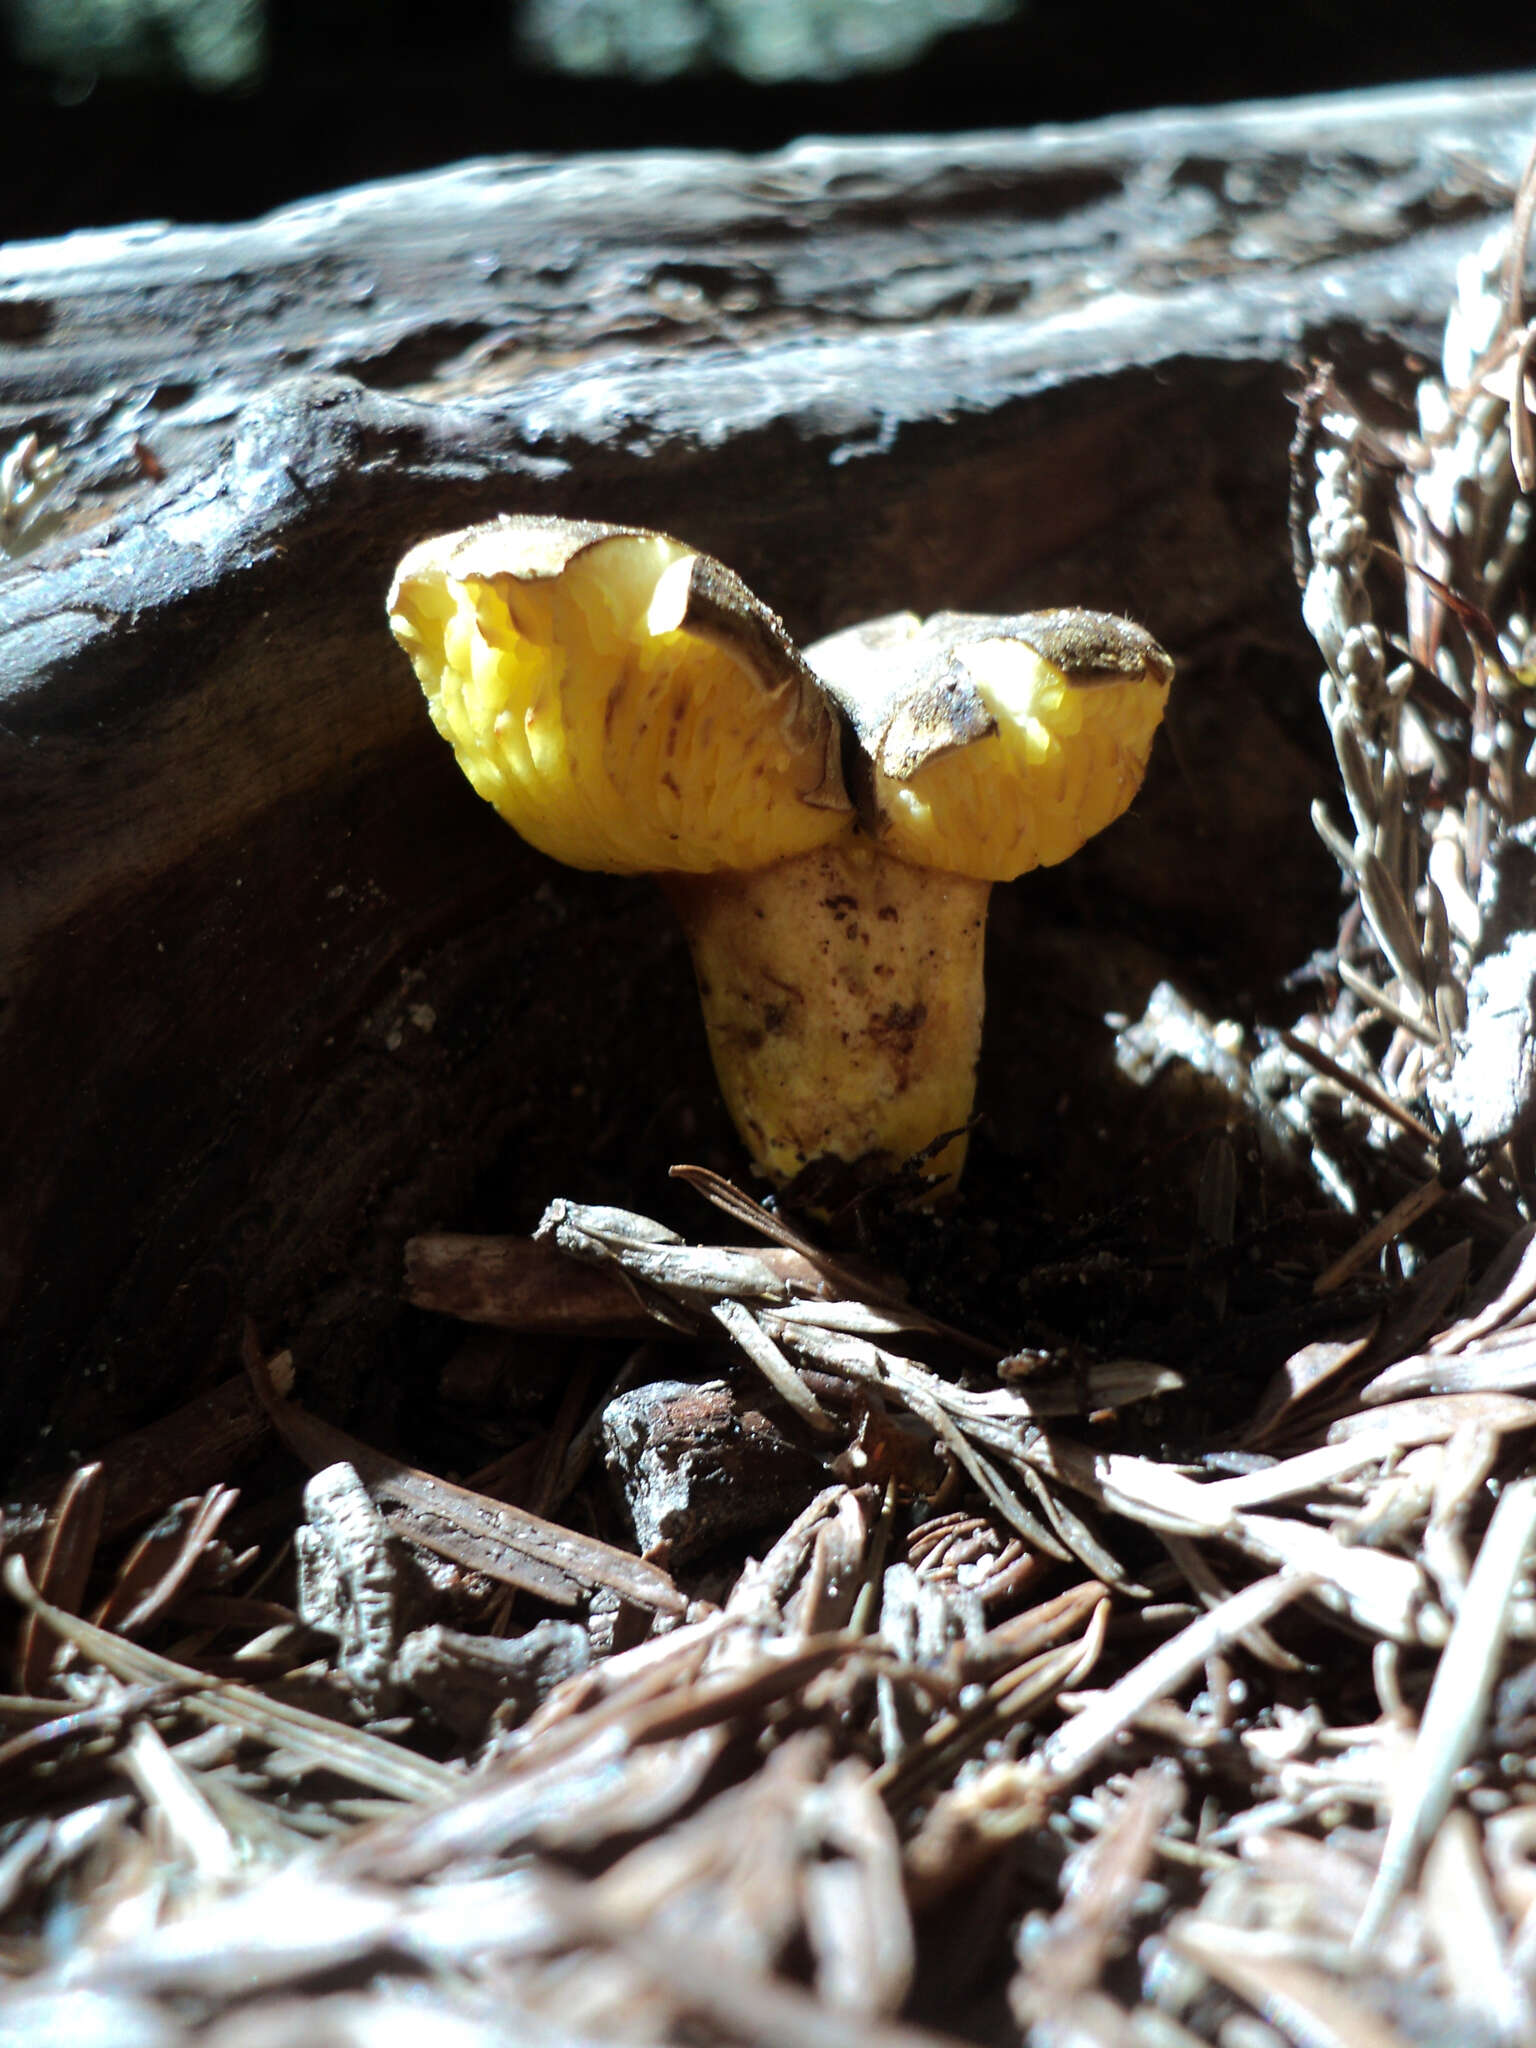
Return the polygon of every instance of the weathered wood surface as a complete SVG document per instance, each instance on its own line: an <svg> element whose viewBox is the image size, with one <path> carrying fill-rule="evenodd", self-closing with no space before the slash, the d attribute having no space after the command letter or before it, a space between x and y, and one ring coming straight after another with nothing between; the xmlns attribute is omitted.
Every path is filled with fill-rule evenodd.
<svg viewBox="0 0 1536 2048"><path fill-rule="evenodd" d="M683 154L577 160L499 159L328 196L243 228L146 227L86 234L8 250L0 283L3 389L10 417L72 419L94 404L150 397L146 419L170 437L208 429L210 389L235 400L298 368L357 375L373 388L504 389L513 379L642 348L665 351L1013 313L1061 317L1119 291L1164 299L1173 287L1271 277L1275 270L1392 251L1414 234L1482 216L1506 188L1530 114L1528 81L1414 88L1354 98L1125 118L1065 129L881 143L804 143L770 158Z"/></svg>
<svg viewBox="0 0 1536 2048"><path fill-rule="evenodd" d="M1003 1156L1035 1158L1064 1088L1110 1086L1101 1013L1135 1008L1175 956L1215 1005L1255 995L1327 932L1332 879L1303 822L1321 768L1284 533L1288 391L1309 352L1364 370L1434 349L1459 260L1503 213L1536 120L1536 81L1504 81L953 141L803 146L775 157L482 164L318 201L238 230L147 228L0 251L0 438L34 429L66 449L76 498L68 529L0 575L0 1058L5 1063L0 1289L8 1356L0 1420L43 1464L228 1373L241 1317L296 1349L310 1390L380 1421L433 1350L397 1297L402 1243L422 1228L525 1228L553 1192L658 1209L660 1173L682 1155L740 1168L711 1087L684 955L643 884L565 875L525 849L464 793L383 630L380 601L395 556L423 533L510 508L660 524L731 561L806 636L890 607L1101 604L1143 617L1182 663L1167 749L1134 817L1068 870L998 893L984 1099Z"/></svg>

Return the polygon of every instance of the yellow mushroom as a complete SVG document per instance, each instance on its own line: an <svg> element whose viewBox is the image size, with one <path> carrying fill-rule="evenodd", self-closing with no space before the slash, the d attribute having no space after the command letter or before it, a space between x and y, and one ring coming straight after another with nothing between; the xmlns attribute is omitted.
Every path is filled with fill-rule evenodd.
<svg viewBox="0 0 1536 2048"><path fill-rule="evenodd" d="M675 540L649 531L537 518L508 518L420 544L402 561L389 596L389 619L470 782L534 846L571 866L658 875L678 911L691 947L711 1051L724 1098L759 1171L781 1185L819 1158L897 1166L923 1154L936 1192L953 1184L963 1160L980 1041L986 901L992 882L1059 861L1123 811L1139 787L1173 670L1168 657L1140 627L1099 614L1068 610L1001 618L896 615L828 638L801 655L778 620L729 569Z"/></svg>

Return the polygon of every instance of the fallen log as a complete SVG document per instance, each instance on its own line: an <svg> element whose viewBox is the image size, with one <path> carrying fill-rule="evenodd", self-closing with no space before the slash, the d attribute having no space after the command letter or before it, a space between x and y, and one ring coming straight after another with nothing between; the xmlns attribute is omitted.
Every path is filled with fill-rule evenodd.
<svg viewBox="0 0 1536 2048"><path fill-rule="evenodd" d="M556 871L466 797L381 620L390 567L413 540L509 508L668 528L733 564L805 638L882 610L1089 604L1142 617L1181 663L1166 746L1133 816L1067 869L997 892L981 1099L998 1158L1033 1163L1046 1206L1114 1184L1125 1136L1103 1012L1134 1011L1178 956L1218 1008L1262 989L1331 933L1335 881L1304 820L1328 770L1285 539L1286 451L1299 361L1325 354L1359 382L1434 350L1459 261L1503 216L1536 119L1536 81L1501 80L956 140L801 145L774 157L489 162L329 197L238 229L134 228L0 251L0 438L35 434L62 453L56 530L0 571L0 1157L0 1316L8 1360L0 1422L25 1466L48 1468L229 1375L243 1318L297 1353L307 1401L379 1437L434 1342L398 1299L402 1244L425 1229L527 1229L552 1193L659 1208L673 1160L743 1169L712 1085L684 950L643 885Z"/></svg>

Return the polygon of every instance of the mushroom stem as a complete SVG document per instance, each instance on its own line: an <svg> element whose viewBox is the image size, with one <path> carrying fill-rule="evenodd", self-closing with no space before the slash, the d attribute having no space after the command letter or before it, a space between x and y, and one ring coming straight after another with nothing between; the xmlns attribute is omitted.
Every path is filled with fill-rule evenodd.
<svg viewBox="0 0 1536 2048"><path fill-rule="evenodd" d="M983 1010L983 955L989 882L913 867L856 834L758 870L664 878L691 947L709 1043L723 1097L760 1170L782 1184L820 1156L898 1166L931 1145L936 1135L963 1130L971 1114ZM924 1165L937 1193L949 1191L962 1168L966 1141L962 1133Z"/></svg>

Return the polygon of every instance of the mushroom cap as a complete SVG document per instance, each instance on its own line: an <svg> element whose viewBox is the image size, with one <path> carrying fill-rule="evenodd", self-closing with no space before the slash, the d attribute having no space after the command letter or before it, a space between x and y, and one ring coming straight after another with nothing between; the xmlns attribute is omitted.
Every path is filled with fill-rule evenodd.
<svg viewBox="0 0 1536 2048"><path fill-rule="evenodd" d="M419 544L401 562L388 597L390 623L424 687L432 716L476 790L532 845L571 866L619 872L686 872L761 867L825 843L847 829L851 806L841 779L839 722L779 620L730 570L667 536L638 529L537 517L506 517Z"/></svg>
<svg viewBox="0 0 1536 2048"><path fill-rule="evenodd" d="M858 735L865 781L856 794L884 849L911 863L994 882L1063 860L1125 810L1140 786L1173 673L1173 662L1143 628L1111 615L1077 609L1004 616L894 614L834 635L811 646L806 656Z"/></svg>

